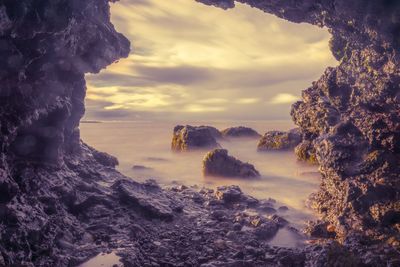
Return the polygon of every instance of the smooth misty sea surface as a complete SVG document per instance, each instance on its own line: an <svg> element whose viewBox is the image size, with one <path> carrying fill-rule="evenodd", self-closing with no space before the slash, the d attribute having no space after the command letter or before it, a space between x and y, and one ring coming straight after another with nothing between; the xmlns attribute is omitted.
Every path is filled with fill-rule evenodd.
<svg viewBox="0 0 400 267"><path fill-rule="evenodd" d="M203 177L202 172L202 160L207 151L199 151L180 153L172 152L170 148L174 126L179 124L202 125L208 125L213 126L221 130L228 127L241 125L251 127L262 134L270 130L288 130L295 127L291 121L201 122L159 122L144 121L140 122L116 122L82 123L80 127L82 140L97 149L118 157L119 163L118 170L137 181L144 181L152 178L162 185L168 186L177 183L189 186L194 185L201 187L215 188L222 185L239 185L244 192L260 199L272 198L277 200L278 206L283 205L289 206L289 211L279 214L300 228L305 221L313 218L313 213L305 204L307 197L313 192L317 191L320 181L320 177L317 171L317 167L297 161L293 151L277 152L257 152L256 148L258 139L234 139L218 141L232 155L243 161L247 161L256 167L263 176L259 179L245 179L231 178ZM281 230L272 241L275 245L290 246L294 244L296 240L287 232ZM132 169L134 165L146 166L146 168Z"/></svg>

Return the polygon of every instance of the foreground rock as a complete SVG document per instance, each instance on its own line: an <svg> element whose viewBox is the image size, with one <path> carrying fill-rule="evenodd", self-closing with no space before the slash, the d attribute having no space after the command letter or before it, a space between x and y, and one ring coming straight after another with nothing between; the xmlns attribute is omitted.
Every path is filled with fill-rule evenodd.
<svg viewBox="0 0 400 267"><path fill-rule="evenodd" d="M239 177L244 178L259 177L260 173L256 170L254 166L248 163L244 163L237 159L233 157L228 155L228 151L224 149L216 149L207 153L203 160L203 171L204 175L209 176Z"/></svg>
<svg viewBox="0 0 400 267"><path fill-rule="evenodd" d="M259 138L261 135L259 133L252 129L247 127L240 126L238 127L232 127L225 129L221 131L223 137L234 137L232 138L238 137L257 138Z"/></svg>
<svg viewBox="0 0 400 267"><path fill-rule="evenodd" d="M272 131L265 133L263 137L259 141L257 147L258 151L279 150L286 150L295 148L302 140L302 136L299 129L293 129L288 132L276 131Z"/></svg>
<svg viewBox="0 0 400 267"><path fill-rule="evenodd" d="M179 125L174 128L173 132L173 136L171 145L171 149L175 151L185 151L197 149L206 149L220 147L220 146L215 139L221 135L218 135L219 131L215 128L207 126L193 126L187 125L185 126Z"/></svg>

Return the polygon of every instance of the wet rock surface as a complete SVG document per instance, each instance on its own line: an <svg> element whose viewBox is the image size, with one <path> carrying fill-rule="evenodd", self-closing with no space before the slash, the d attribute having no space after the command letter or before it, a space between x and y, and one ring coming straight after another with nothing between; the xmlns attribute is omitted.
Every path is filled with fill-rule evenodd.
<svg viewBox="0 0 400 267"><path fill-rule="evenodd" d="M328 68L320 79L302 93L303 100L293 105L292 117L304 134L304 140L312 142L323 178L320 191L312 197L312 205L321 214L322 222L312 225L311 230L325 229L337 239L316 240L313 244L298 248L276 248L268 245L268 239L288 223L273 214L265 216L261 211L256 215L247 214L245 209L258 206L258 201L244 195L236 188L219 189L218 197L212 190L195 190L191 188L162 189L153 182L139 184L118 173L114 168L117 163L113 157L97 152L80 141L78 125L84 111L85 73L95 73L116 60L129 54L129 41L115 30L110 22L109 0L32 1L21 0L0 2L0 78L1 82L0 93L0 266L75 266L102 251L117 251L126 266L391 266L399 266L399 172L400 135L399 48L399 2L392 1L358 0L315 1L311 0L291 1L243 0L239 1L294 22L305 22L329 28L332 34L331 50L340 62L337 68ZM232 0L199 0L225 9L235 7ZM326 237L324 230L313 234Z"/></svg>
<svg viewBox="0 0 400 267"><path fill-rule="evenodd" d="M171 149L175 151L185 151L197 149L204 149L215 148L220 147L215 138L220 138L221 136L219 132L216 128L208 126L193 126L187 125L185 126L179 125L174 128L173 132L173 136L171 145Z"/></svg>
<svg viewBox="0 0 400 267"><path fill-rule="evenodd" d="M221 131L223 137L227 137L234 138L238 137L255 138L259 138L261 135L253 129L248 127L239 126L237 127L232 127L225 129Z"/></svg>
<svg viewBox="0 0 400 267"><path fill-rule="evenodd" d="M311 163L312 164L318 164L316 156L316 153L313 142L308 140L304 140L304 141L297 145L294 150L296 155L299 160Z"/></svg>
<svg viewBox="0 0 400 267"><path fill-rule="evenodd" d="M295 148L302 140L302 135L299 129L293 129L288 132L276 131L271 131L264 134L259 141L257 147L258 151L281 150L286 150Z"/></svg>
<svg viewBox="0 0 400 267"><path fill-rule="evenodd" d="M250 178L259 177L260 173L256 170L254 166L248 163L245 163L237 159L232 156L228 155L228 151L225 149L214 149L206 154L203 160L203 174L206 176L214 176L233 177Z"/></svg>

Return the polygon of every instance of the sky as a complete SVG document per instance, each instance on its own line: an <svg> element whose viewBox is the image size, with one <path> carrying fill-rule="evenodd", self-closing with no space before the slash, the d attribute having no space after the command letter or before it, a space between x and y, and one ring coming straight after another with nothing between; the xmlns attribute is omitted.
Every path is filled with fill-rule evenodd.
<svg viewBox="0 0 400 267"><path fill-rule="evenodd" d="M299 99L302 90L308 87L321 76L326 67L338 65L328 48L330 36L327 30L312 25L291 23L245 5L237 3L234 9L224 10L204 5L193 0L122 0L111 5L112 21L118 31L124 34L131 42L131 52L129 57L113 64L98 74L86 75L87 83L86 114L84 119L91 120L272 120L285 120L290 118L290 105Z"/></svg>

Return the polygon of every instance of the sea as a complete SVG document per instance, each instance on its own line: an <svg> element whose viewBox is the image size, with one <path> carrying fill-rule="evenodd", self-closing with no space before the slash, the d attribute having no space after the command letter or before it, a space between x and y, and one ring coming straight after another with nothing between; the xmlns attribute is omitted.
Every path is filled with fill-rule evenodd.
<svg viewBox="0 0 400 267"><path fill-rule="evenodd" d="M159 184L166 187L181 184L188 186L206 187L214 189L224 185L239 185L243 192L259 199L274 198L277 202L277 206L287 206L289 210L279 215L290 221L296 228L301 229L308 220L315 219L315 215L307 204L307 199L310 194L318 190L321 178L317 166L298 161L292 151L257 152L257 139L236 138L218 141L222 147L228 150L229 154L243 161L253 164L261 174L260 179L249 179L210 177L204 177L202 173L202 161L207 151L196 151L179 153L171 151L171 144L173 129L176 125L204 125L213 126L221 130L233 126L242 126L251 127L263 135L266 131L277 130L286 131L296 126L290 121L169 121L85 121L80 125L81 135L83 141L100 151L106 152L117 157L119 161L118 171L136 181L143 182L150 179L156 180ZM280 231L276 237L271 241L272 245L290 247L298 245L299 240L288 231Z"/></svg>

